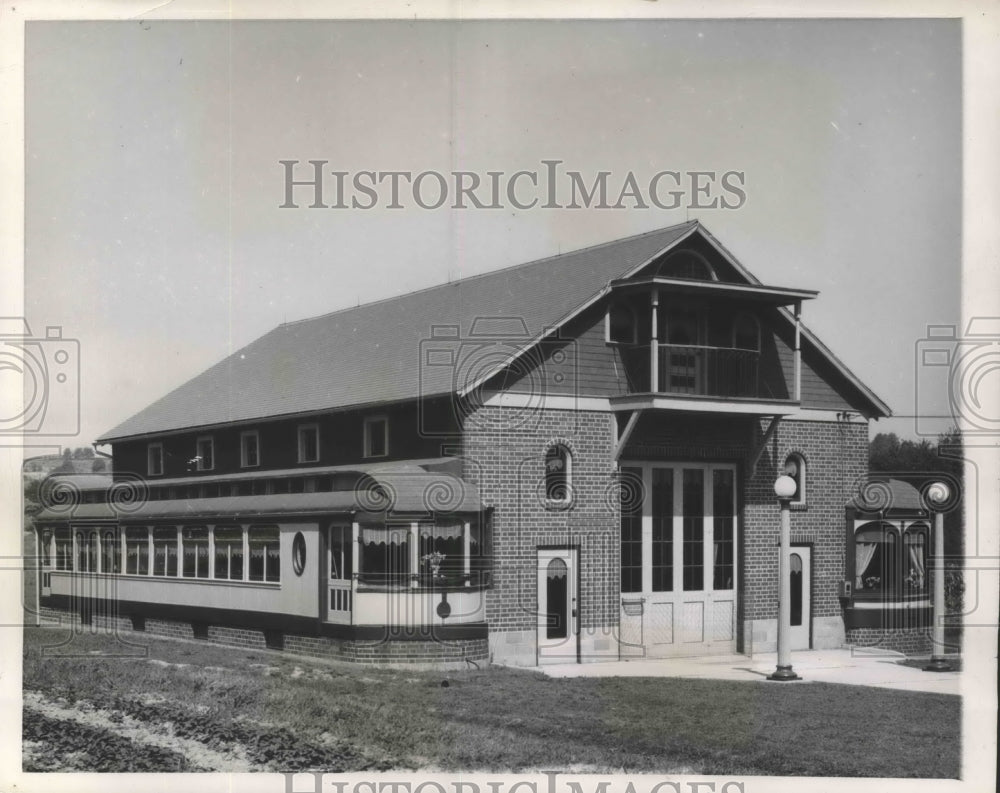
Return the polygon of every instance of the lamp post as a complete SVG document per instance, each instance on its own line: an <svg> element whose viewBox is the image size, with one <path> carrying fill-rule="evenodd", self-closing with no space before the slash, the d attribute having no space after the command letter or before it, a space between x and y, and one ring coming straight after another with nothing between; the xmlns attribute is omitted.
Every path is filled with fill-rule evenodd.
<svg viewBox="0 0 1000 793"><path fill-rule="evenodd" d="M792 669L790 653L790 604L791 594L789 570L790 536L790 500L797 490L796 481L787 475L782 475L774 482L774 491L779 500L780 508L780 530L778 574L779 578L779 602L777 646L777 661L776 670L767 678L776 681L787 681L801 679Z"/></svg>
<svg viewBox="0 0 1000 793"><path fill-rule="evenodd" d="M926 491L927 499L935 509L934 526L934 581L932 627L932 654L929 664L924 667L924 671L942 672L951 671L952 667L943 654L945 641L944 632L945 600L944 593L945 579L943 515L943 506L950 497L950 489L943 482L935 482Z"/></svg>

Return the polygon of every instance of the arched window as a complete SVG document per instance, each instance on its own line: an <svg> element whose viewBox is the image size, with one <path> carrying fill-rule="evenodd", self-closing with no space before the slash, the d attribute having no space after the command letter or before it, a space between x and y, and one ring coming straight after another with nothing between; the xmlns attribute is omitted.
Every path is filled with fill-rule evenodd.
<svg viewBox="0 0 1000 793"><path fill-rule="evenodd" d="M607 341L620 343L635 344L637 340L637 323L634 311L627 305L620 303L612 303L607 313Z"/></svg>
<svg viewBox="0 0 1000 793"><path fill-rule="evenodd" d="M796 491L790 503L794 505L804 505L806 502L806 463L804 458L801 454L793 453L786 458L782 473L792 478L796 484Z"/></svg>
<svg viewBox="0 0 1000 793"><path fill-rule="evenodd" d="M859 595L877 595L883 598L896 599L898 587L898 544L897 531L890 524L878 522L863 525L855 534L855 593Z"/></svg>
<svg viewBox="0 0 1000 793"><path fill-rule="evenodd" d="M696 252L688 250L682 250L667 256L659 266L657 272L658 276L666 278L679 278L699 280L718 280L714 270L705 258Z"/></svg>
<svg viewBox="0 0 1000 793"><path fill-rule="evenodd" d="M737 349L760 351L760 328L756 317L747 313L740 313L734 321L732 346Z"/></svg>
<svg viewBox="0 0 1000 793"><path fill-rule="evenodd" d="M548 504L553 505L567 505L571 500L572 457L568 448L561 444L554 444L547 449L545 457L545 497Z"/></svg>

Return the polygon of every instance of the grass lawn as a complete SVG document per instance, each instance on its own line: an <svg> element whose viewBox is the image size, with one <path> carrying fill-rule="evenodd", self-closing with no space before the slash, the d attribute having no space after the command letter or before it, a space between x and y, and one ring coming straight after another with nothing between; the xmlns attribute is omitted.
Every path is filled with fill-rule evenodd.
<svg viewBox="0 0 1000 793"><path fill-rule="evenodd" d="M53 649L68 633L60 628L25 630L25 770L318 770L334 772L370 769L511 770L537 769L626 772L897 777L958 777L960 706L959 697L817 683L787 685L655 678L550 679L537 672L497 668L441 672L376 668L305 660L289 656L125 634L124 639L141 644L149 654L139 658L109 657L123 648L113 636L86 634Z"/></svg>

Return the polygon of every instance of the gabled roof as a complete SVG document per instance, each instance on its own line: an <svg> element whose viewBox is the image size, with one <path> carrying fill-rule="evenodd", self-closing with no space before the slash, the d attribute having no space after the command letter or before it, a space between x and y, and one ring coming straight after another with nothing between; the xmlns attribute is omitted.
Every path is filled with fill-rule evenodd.
<svg viewBox="0 0 1000 793"><path fill-rule="evenodd" d="M502 369L510 361L498 359L494 369L479 371L476 381L456 382L452 367L423 365L425 353L433 347L432 334L436 327L453 326L459 340L472 338L478 318L516 317L521 331L514 337L504 338L505 348L524 351L608 293L610 281L634 274L697 231L751 284L761 284L696 221L669 227L309 319L283 324L163 397L102 436L100 442L178 430L362 406L407 401L415 398L466 392ZM889 415L889 409L811 334L804 332L804 338L857 388L880 414Z"/></svg>
<svg viewBox="0 0 1000 793"><path fill-rule="evenodd" d="M377 403L388 403L413 399L420 395L449 394L458 390L448 367L420 367L421 342L430 339L433 326L456 325L463 339L469 336L475 318L505 316L522 318L526 327L525 343L559 321L613 279L639 266L691 232L698 225L695 221L489 273L309 319L283 324L158 400L113 429L103 434L99 442L171 430Z"/></svg>

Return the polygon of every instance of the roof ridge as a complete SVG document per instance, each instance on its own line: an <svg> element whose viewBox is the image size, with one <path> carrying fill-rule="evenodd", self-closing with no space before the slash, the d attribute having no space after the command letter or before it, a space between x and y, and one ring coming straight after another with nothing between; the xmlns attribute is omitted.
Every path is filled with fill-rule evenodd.
<svg viewBox="0 0 1000 793"><path fill-rule="evenodd" d="M426 293L435 290L458 285L491 276L537 265L567 256L632 241L678 229L687 226L700 226L699 220L695 219L680 223L572 250L468 276L452 281L431 285L415 290L374 300L353 306L349 306L309 317L283 322L273 328L269 333L281 328L313 321L360 309L391 302L402 298Z"/></svg>

